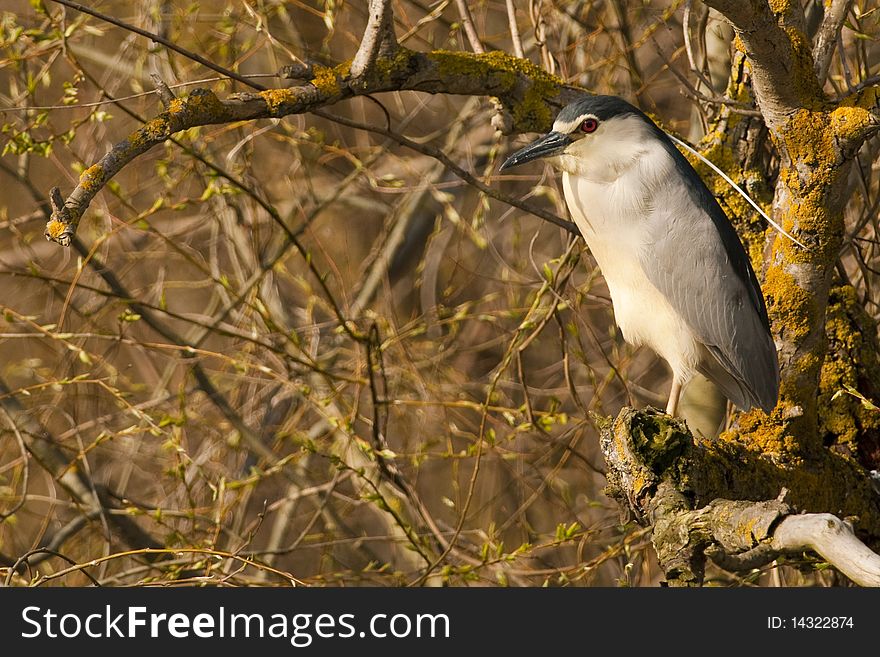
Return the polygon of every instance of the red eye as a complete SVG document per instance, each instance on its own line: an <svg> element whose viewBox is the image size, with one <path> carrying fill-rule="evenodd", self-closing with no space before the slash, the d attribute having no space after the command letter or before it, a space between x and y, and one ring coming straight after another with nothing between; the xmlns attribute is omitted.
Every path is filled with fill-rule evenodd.
<svg viewBox="0 0 880 657"><path fill-rule="evenodd" d="M597 119L593 118L588 118L583 121L580 127L580 130L585 133L593 133L598 127L599 123Z"/></svg>

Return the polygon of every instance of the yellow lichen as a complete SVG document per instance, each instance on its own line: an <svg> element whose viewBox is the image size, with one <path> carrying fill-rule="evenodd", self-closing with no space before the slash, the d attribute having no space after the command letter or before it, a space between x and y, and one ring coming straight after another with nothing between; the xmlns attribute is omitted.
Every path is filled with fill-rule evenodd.
<svg viewBox="0 0 880 657"><path fill-rule="evenodd" d="M809 107L817 107L823 104L825 98L814 72L814 60L812 56L812 46L810 38L800 30L794 27L787 26L783 28L788 38L791 49L790 75L795 83L795 90L802 105Z"/></svg>
<svg viewBox="0 0 880 657"><path fill-rule="evenodd" d="M313 69L314 73L310 83L320 92L328 96L334 96L340 92L340 79L345 75L340 75L341 71L337 68L333 68L317 65ZM346 73L350 66L350 62L345 62L345 69Z"/></svg>
<svg viewBox="0 0 880 657"><path fill-rule="evenodd" d="M792 8L793 0L768 0L768 4L772 12L776 15L783 15L789 12Z"/></svg>
<svg viewBox="0 0 880 657"><path fill-rule="evenodd" d="M826 169L832 167L839 159L835 151L834 136L833 132L830 128L830 119L827 111L817 110L799 109L792 116L782 132L783 144L785 151L792 161L808 164L814 169Z"/></svg>
<svg viewBox="0 0 880 657"><path fill-rule="evenodd" d="M510 109L517 130L525 132L530 131L544 131L549 129L554 117L554 112L548 101L558 96L565 82L527 60L521 59L502 51L495 51L479 54L438 50L427 54L428 59L434 63L443 75L475 76L475 79L487 79L495 94L513 91L520 79L527 80L523 98L513 103Z"/></svg>
<svg viewBox="0 0 880 657"><path fill-rule="evenodd" d="M79 186L86 191L91 191L96 187L101 185L104 180L104 171L102 166L98 163L85 170L80 177Z"/></svg>
<svg viewBox="0 0 880 657"><path fill-rule="evenodd" d="M176 97L170 101L165 111L171 115L178 114L185 110L187 105L185 98Z"/></svg>
<svg viewBox="0 0 880 657"><path fill-rule="evenodd" d="M260 92L260 95L265 102L268 110L272 115L277 116L283 115L283 107L285 103L294 99L289 89L270 89Z"/></svg>
<svg viewBox="0 0 880 657"><path fill-rule="evenodd" d="M51 219L46 226L46 236L55 241L63 234L69 225L57 219Z"/></svg>
<svg viewBox="0 0 880 657"><path fill-rule="evenodd" d="M720 436L721 440L739 444L751 451L779 460L788 460L796 448L786 431L786 425L769 418L761 411L756 409L741 414L738 419L738 426L733 430L722 432Z"/></svg>
<svg viewBox="0 0 880 657"><path fill-rule="evenodd" d="M801 459L780 459L777 452L757 453L750 445L746 452L730 433L724 435L731 441L711 441L701 445L705 452L701 458L699 470L693 473L701 494L707 499L722 497L730 499L770 499L778 495L781 488L788 490L784 501L800 511L831 512L846 516L858 516L859 529L880 537L880 516L873 492L862 468L849 459L826 449L812 456L808 465ZM761 435L766 445L784 450L785 442L769 431Z"/></svg>
<svg viewBox="0 0 880 657"><path fill-rule="evenodd" d="M809 293L798 286L796 280L784 270L783 266L774 264L768 268L763 289L765 297L772 311L775 332L783 340L794 342L800 341L810 333L817 308L814 300Z"/></svg>
<svg viewBox="0 0 880 657"><path fill-rule="evenodd" d="M871 88L870 93L861 98L848 99L834 110L830 116L830 128L838 140L851 140L860 138L869 128L877 124L878 120L870 110L877 102L880 91Z"/></svg>
<svg viewBox="0 0 880 657"><path fill-rule="evenodd" d="M828 354L822 366L819 384L819 430L826 444L842 449L849 456L863 454L869 462L865 463L866 467L877 467L876 456L868 453L876 447L863 443L872 432L875 442L880 432L880 413L867 408L860 400L846 392L846 387L865 390L869 395L875 393L880 383L880 364L877 359L876 342L862 327L872 323L862 307L852 286L841 286L832 289L826 314L826 333L829 344Z"/></svg>
<svg viewBox="0 0 880 657"><path fill-rule="evenodd" d="M810 249L802 249L789 242L781 243L785 260L790 263L808 263L812 266L831 266L837 257L843 233L842 206L838 193L845 180L849 167L835 130L840 128L843 117L835 121L829 112L803 109L795 113L780 134L781 145L789 160L779 173L782 186L780 197L781 219L784 227L811 238Z"/></svg>

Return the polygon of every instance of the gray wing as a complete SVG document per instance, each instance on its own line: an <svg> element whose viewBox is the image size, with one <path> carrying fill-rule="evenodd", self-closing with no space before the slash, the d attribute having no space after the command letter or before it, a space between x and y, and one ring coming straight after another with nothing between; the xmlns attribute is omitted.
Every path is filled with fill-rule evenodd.
<svg viewBox="0 0 880 657"><path fill-rule="evenodd" d="M681 177L658 191L653 200L653 210L648 220L648 238L641 256L641 263L647 276L682 316L711 355L698 369L718 386L743 411L757 405L768 412L777 404L779 385L778 360L760 287L739 238L720 206L684 158L670 145Z"/></svg>

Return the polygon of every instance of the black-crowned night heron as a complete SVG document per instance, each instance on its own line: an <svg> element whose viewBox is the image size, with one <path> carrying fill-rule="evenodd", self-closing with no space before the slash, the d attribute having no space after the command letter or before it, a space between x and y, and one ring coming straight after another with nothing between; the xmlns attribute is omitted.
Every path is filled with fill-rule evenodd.
<svg viewBox="0 0 880 657"><path fill-rule="evenodd" d="M607 282L617 323L625 340L635 346L646 345L669 363L673 376L667 412L675 416L682 387L698 371L716 384L735 405L744 411L756 406L768 412L778 403L779 367L762 292L748 258L727 216L690 164L669 139L643 112L616 96L590 96L570 104L560 112L548 134L510 156L500 168L505 169L544 157L563 172L563 187L567 206Z"/></svg>

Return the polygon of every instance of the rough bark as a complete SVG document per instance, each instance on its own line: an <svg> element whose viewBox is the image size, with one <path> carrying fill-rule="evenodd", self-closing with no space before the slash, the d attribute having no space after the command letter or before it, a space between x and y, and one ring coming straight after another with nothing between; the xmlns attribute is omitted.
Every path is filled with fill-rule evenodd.
<svg viewBox="0 0 880 657"><path fill-rule="evenodd" d="M880 557L869 550L837 516L851 519L858 530L876 537L880 525L880 500L856 463L827 451L827 459L808 468L792 468L750 451L736 443L697 441L684 423L653 409L638 411L625 407L614 422L603 430L601 444L607 467L607 494L620 502L622 508L653 529L653 544L670 585L697 585L702 583L707 557L729 571L746 571L768 563L785 554L797 555L806 550L816 551L859 584L874 586L880 583ZM820 480L830 487L819 500L812 490ZM797 513L816 511L803 517Z"/></svg>
<svg viewBox="0 0 880 657"><path fill-rule="evenodd" d="M864 90L835 104L827 99L817 78L810 42L805 33L804 18L800 3L793 0L766 1L708 0L706 4L718 10L734 26L738 45L750 64L753 92L782 165L774 193L773 208L776 221L808 247L805 251L784 238L775 238L764 289L779 351L782 376L780 404L769 419L758 411L743 419L741 427L763 451L780 453L794 459L816 454L823 449L818 432L817 394L821 369L827 349L825 317L833 273L842 242L846 183L854 156L865 139L880 127L880 108L877 89ZM825 46L819 54L825 58Z"/></svg>

